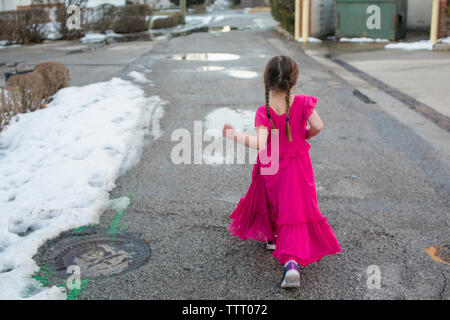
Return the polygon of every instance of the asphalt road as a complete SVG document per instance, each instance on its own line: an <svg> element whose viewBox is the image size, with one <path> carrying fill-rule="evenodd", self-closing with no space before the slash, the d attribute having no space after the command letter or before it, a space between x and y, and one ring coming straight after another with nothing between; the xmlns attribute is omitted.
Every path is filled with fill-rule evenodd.
<svg viewBox="0 0 450 320"><path fill-rule="evenodd" d="M431 259L424 250L431 246L449 245L448 216L449 208L450 172L439 154L410 128L388 115L376 104L366 104L353 95L353 87L306 55L297 43L285 40L269 27L271 18L268 14L259 14L257 24L252 15L235 19L237 27L252 25L256 27L217 33L202 32L155 43L152 49L122 70L122 76L133 70L151 70L145 74L156 86L144 88L149 95L158 95L167 102L160 125L163 135L156 140L149 134L139 164L118 179L110 198L117 198L136 193L135 197L120 223L125 230L140 236L150 245L152 253L149 261L138 269L116 276L91 279L80 295L81 299L420 299L449 299L449 266ZM229 215L249 187L252 165L174 165L171 160L171 150L177 143L171 141L171 132L182 127L193 133L193 120L204 120L207 115L218 108L253 110L264 103L262 72L266 62L270 57L282 54L292 56L301 65L300 86L294 93L305 93L320 98L317 109L325 124L324 131L311 141L311 154L316 180L320 208L335 232L343 250L340 254L327 257L301 270L301 287L297 290L280 289L282 268L263 244L253 241L242 242L228 233ZM238 55L239 59L227 61L196 61L169 59L174 55L183 55L190 53L226 53ZM198 72L200 66L214 66L258 72L257 78L243 79L235 78L222 71ZM367 267L377 265L381 272L381 289L369 289ZM109 210L102 215L100 227L108 228L116 213ZM222 19L222 25L232 24L230 19Z"/></svg>

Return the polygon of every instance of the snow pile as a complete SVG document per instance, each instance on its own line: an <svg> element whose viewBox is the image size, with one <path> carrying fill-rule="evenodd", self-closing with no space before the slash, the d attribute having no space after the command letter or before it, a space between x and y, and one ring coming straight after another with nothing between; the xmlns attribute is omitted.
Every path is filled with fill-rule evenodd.
<svg viewBox="0 0 450 320"><path fill-rule="evenodd" d="M344 37L339 39L339 42L348 42L359 43L378 42L386 42L390 41L387 39L383 39L379 38L376 39L364 37L357 38L359 37L350 38L346 38Z"/></svg>
<svg viewBox="0 0 450 320"><path fill-rule="evenodd" d="M18 47L22 46L18 44L12 44L8 45L8 41L6 40L0 40L0 49L11 48Z"/></svg>
<svg viewBox="0 0 450 320"><path fill-rule="evenodd" d="M122 6L126 4L126 0L88 0L86 7L89 8L96 7L103 4L108 4L116 6Z"/></svg>
<svg viewBox="0 0 450 320"><path fill-rule="evenodd" d="M109 38L119 38L123 36L112 31L108 30L107 32L106 30L106 34L96 33L88 33L83 37L79 40L83 43L99 43L104 41Z"/></svg>
<svg viewBox="0 0 450 320"><path fill-rule="evenodd" d="M319 39L312 37L308 37L308 42L313 43L320 43L323 42ZM296 41L300 42L303 42L303 38L300 38Z"/></svg>
<svg viewBox="0 0 450 320"><path fill-rule="evenodd" d="M398 49L407 51L418 50L432 50L433 48L433 43L428 40L420 40L422 41L412 42L403 42L393 43L389 44L384 47L386 49Z"/></svg>
<svg viewBox="0 0 450 320"><path fill-rule="evenodd" d="M447 37L438 39L438 43L450 44L450 36Z"/></svg>
<svg viewBox="0 0 450 320"><path fill-rule="evenodd" d="M46 109L20 115L19 121L14 121L0 134L0 299L39 298L60 298L65 296L57 287L45 288L30 276L39 269L32 258L42 244L66 230L98 222L99 215L109 204L109 191L114 188L116 179L139 160L147 127L152 125L149 120L152 113L161 114L161 101L157 95L147 98L141 88L129 81L113 78L112 80L81 87L71 87L60 90Z"/></svg>
<svg viewBox="0 0 450 320"><path fill-rule="evenodd" d="M145 77L145 75L137 71L131 71L128 75L133 81L141 83L147 83L151 82Z"/></svg>

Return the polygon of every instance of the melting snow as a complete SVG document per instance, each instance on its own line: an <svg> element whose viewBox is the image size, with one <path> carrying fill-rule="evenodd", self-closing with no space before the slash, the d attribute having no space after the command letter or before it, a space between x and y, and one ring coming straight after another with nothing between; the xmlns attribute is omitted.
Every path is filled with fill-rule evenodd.
<svg viewBox="0 0 450 320"><path fill-rule="evenodd" d="M42 244L66 230L98 222L99 215L109 205L109 191L114 188L116 179L139 160L145 134L149 125L153 135L161 134L158 123L149 123L152 112L160 119L163 102L157 96L145 97L143 89L129 81L113 78L112 80L80 87L71 87L60 90L46 109L20 115L19 121L14 121L4 129L0 137L0 299L17 299L29 296L33 299L64 298L65 294L55 287L45 288L30 276L39 269L32 258ZM113 207L123 207L127 203L123 199L113 202Z"/></svg>

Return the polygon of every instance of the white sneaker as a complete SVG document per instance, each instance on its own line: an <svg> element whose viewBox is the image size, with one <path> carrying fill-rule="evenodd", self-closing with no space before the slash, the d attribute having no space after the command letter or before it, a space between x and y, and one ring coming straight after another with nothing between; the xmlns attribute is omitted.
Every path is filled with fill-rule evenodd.
<svg viewBox="0 0 450 320"><path fill-rule="evenodd" d="M266 241L266 249L270 250L274 250L276 249L276 245L274 241Z"/></svg>
<svg viewBox="0 0 450 320"><path fill-rule="evenodd" d="M293 260L289 260L284 266L284 272L283 279L281 285L282 288L290 288L299 287L300 285L300 275L298 269L298 263Z"/></svg>

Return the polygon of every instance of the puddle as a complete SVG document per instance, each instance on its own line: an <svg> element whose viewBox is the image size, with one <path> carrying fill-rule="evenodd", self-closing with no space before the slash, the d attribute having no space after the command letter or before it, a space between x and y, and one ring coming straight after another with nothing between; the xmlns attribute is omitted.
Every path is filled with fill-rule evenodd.
<svg viewBox="0 0 450 320"><path fill-rule="evenodd" d="M169 56L168 58L172 60L178 60L199 61L227 61L236 60L240 59L240 56L235 54L223 53L189 53L187 54L181 54Z"/></svg>
<svg viewBox="0 0 450 320"><path fill-rule="evenodd" d="M209 27L209 28L208 32L212 33L225 32L229 32L233 30L238 30L238 28L236 27L232 27L228 25L224 26L215 26Z"/></svg>

